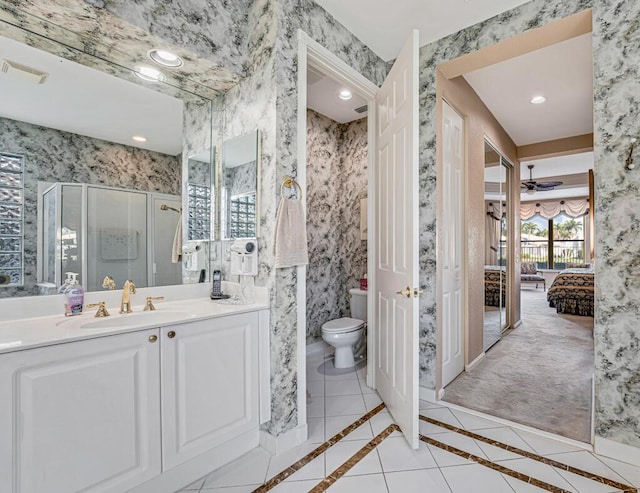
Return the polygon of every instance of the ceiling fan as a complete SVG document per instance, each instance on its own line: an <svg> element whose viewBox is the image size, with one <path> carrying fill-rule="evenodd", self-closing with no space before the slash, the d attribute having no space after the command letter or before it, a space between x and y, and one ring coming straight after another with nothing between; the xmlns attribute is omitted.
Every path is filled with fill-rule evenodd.
<svg viewBox="0 0 640 493"><path fill-rule="evenodd" d="M529 181L522 182L521 186L521 190L529 194L533 194L537 191L549 191L554 189L554 188L563 184L563 182L559 181L538 182L532 179L532 171L535 165L531 164L527 166L530 172L530 177Z"/></svg>

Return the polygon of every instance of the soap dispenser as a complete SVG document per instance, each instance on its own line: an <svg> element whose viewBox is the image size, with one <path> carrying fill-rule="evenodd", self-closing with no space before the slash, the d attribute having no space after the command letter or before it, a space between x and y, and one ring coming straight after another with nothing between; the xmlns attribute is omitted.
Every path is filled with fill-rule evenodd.
<svg viewBox="0 0 640 493"><path fill-rule="evenodd" d="M64 292L65 298L65 316L73 316L82 314L84 302L84 291L77 279L78 273L68 273L72 275L68 286Z"/></svg>

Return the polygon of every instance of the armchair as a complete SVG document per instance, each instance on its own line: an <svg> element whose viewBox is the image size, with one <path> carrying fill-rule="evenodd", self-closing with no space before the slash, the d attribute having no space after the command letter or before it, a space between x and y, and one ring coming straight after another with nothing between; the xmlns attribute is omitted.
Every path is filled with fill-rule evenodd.
<svg viewBox="0 0 640 493"><path fill-rule="evenodd" d="M538 269L536 262L521 262L521 284L526 283L534 283L537 290L539 284L543 284L543 290L546 291L546 280L542 274Z"/></svg>

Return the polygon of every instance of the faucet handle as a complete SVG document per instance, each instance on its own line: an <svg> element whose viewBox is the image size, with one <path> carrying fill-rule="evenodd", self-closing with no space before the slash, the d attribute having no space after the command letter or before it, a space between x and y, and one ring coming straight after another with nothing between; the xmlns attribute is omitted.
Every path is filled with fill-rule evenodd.
<svg viewBox="0 0 640 493"><path fill-rule="evenodd" d="M153 297L149 296L147 297L146 298L146 303L144 308L143 311L152 311L156 309L153 303L154 300L165 300L164 296Z"/></svg>
<svg viewBox="0 0 640 493"><path fill-rule="evenodd" d="M115 281L112 276L108 275L104 278L102 285L104 289L114 290L116 286Z"/></svg>
<svg viewBox="0 0 640 493"><path fill-rule="evenodd" d="M99 301L101 302L86 305L87 308L91 308L98 307L98 309L95 315L95 317L105 317L110 316L110 315L106 308L106 302L102 301Z"/></svg>

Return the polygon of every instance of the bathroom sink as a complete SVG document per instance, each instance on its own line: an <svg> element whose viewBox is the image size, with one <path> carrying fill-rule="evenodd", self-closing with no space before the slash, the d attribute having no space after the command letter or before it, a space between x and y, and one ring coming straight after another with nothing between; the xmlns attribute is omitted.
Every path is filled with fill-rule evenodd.
<svg viewBox="0 0 640 493"><path fill-rule="evenodd" d="M158 311L141 312L129 314L123 314L95 320L83 323L80 327L86 329L111 328L142 324L160 325L191 317L187 312L177 311L166 311L156 310Z"/></svg>

